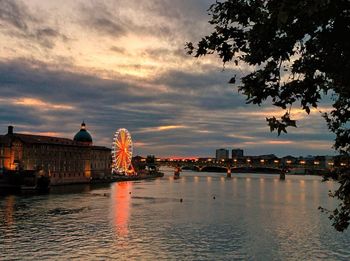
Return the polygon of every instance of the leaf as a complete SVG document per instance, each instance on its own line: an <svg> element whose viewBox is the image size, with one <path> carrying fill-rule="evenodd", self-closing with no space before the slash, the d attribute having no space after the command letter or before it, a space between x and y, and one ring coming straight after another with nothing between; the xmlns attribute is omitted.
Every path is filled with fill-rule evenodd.
<svg viewBox="0 0 350 261"><path fill-rule="evenodd" d="M306 114L310 114L310 109L307 105L305 108L305 111L308 113Z"/></svg>
<svg viewBox="0 0 350 261"><path fill-rule="evenodd" d="M228 83L231 84L235 84L236 82L236 75L233 77L232 77Z"/></svg>
<svg viewBox="0 0 350 261"><path fill-rule="evenodd" d="M298 127L296 125L296 121L294 120L290 120L289 122L289 126L296 127Z"/></svg>

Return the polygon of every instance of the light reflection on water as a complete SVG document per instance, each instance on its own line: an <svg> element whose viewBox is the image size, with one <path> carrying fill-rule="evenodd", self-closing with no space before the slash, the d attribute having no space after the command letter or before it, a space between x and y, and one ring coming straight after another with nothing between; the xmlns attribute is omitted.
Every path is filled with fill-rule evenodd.
<svg viewBox="0 0 350 261"><path fill-rule="evenodd" d="M7 227L11 227L13 225L14 221L13 215L14 213L14 208L15 198L12 194L5 199L4 220L4 222Z"/></svg>
<svg viewBox="0 0 350 261"><path fill-rule="evenodd" d="M127 259L150 260L158 259L175 260L309 260L350 260L350 232L341 233L335 232L326 216L317 209L319 205L330 208L335 206L334 199L328 198L328 191L337 187L333 182L322 183L320 177L300 176L287 176L285 181L280 181L276 175L242 174L233 174L231 179L226 178L224 173L208 173L182 172L179 180L173 180L173 170L168 169L164 178L151 181L123 182L100 186L76 186L55 188L50 195L22 196L0 196L0 260L16 259L21 260L41 260L45 259L64 260L76 259L85 260Z"/></svg>
<svg viewBox="0 0 350 261"><path fill-rule="evenodd" d="M128 230L130 210L130 194L128 194L132 192L132 188L133 182L120 182L114 184L111 187L111 194L112 202L111 207L114 214L114 226L117 237L124 237L128 235Z"/></svg>

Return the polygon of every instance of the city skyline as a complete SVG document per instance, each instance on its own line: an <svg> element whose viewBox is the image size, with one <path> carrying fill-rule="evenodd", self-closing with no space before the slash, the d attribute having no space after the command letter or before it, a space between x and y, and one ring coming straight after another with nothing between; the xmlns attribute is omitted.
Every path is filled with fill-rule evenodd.
<svg viewBox="0 0 350 261"><path fill-rule="evenodd" d="M72 138L83 120L87 123L87 127L96 144L110 147L115 130L124 127L130 131L134 141L135 155L155 154L161 156L211 156L217 148L242 148L247 154L258 155L274 153L278 156L291 155L335 155L332 147L334 135L329 132L325 122L318 111L327 112L330 105L325 101L318 110L313 110L309 116L297 108L291 112L298 121L298 128L289 130L289 134L279 136L275 133L270 133L265 118L272 115L278 116L284 113L270 106L245 105L244 97L227 81L235 74L240 76L241 72L230 65L225 66L225 72L221 62L213 56L198 60L185 54L184 46L186 41L198 41L202 34L211 30L206 12L211 1L121 1L117 3L110 1L64 1L57 3L37 0L25 1L14 1L0 0L0 92L0 124L1 134L5 134L8 125L14 125L16 131L29 133ZM248 67L241 67L241 71L248 71Z"/></svg>

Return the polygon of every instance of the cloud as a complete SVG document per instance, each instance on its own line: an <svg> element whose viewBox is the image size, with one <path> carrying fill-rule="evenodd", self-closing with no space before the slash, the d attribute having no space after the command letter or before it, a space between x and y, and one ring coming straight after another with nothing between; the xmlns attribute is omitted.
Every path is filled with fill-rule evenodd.
<svg viewBox="0 0 350 261"><path fill-rule="evenodd" d="M167 131L177 129L185 129L189 127L182 125L165 125L163 126L152 127L146 128L142 128L135 132L138 133L142 133L151 132L149 133L160 132Z"/></svg>
<svg viewBox="0 0 350 261"><path fill-rule="evenodd" d="M316 111L311 117L294 109L299 128L291 130L289 134L279 137L274 133L270 133L264 117L272 115L280 116L284 113L269 106L246 105L245 98L233 87L227 83L231 76L239 73L229 66L223 71L222 63L214 57L197 60L185 54L184 45L185 41L195 41L209 30L206 11L211 1L161 0L139 1L134 0L106 1L15 1L0 0L0 45L5 46L1 49L0 74L0 128L6 131L7 125L13 124L18 132L55 134L70 138L79 130L80 124L84 119L96 145L110 146L115 129L123 127L130 131L134 141L136 154L180 155L214 156L216 147L242 147L247 154L329 154L333 138L321 117ZM243 72L251 69L241 67Z"/></svg>
<svg viewBox="0 0 350 261"><path fill-rule="evenodd" d="M149 36L157 38L158 40L179 41L179 36L191 37L191 41L193 35L201 35L197 28L208 28L206 11L211 1L161 1L157 0L143 1L135 1L121 0L117 2L109 1L87 1L82 2L80 10L82 14L81 25L84 27L89 26L88 28L93 30L97 33L114 38L124 37L128 34L136 34L140 36ZM181 43L187 42L182 38Z"/></svg>
<svg viewBox="0 0 350 261"><path fill-rule="evenodd" d="M202 35L209 31L210 26L208 23L207 8L214 2L210 0L193 1L181 0L174 1L172 0L152 0L150 1L146 1L140 4L140 1L129 1L132 7L140 13L142 8L143 11L147 16L152 17L152 24L158 23L159 24L167 25L168 30L154 30L162 32L159 36L174 41L178 44L182 44L187 41L199 40ZM179 36L186 40L179 41ZM149 26L149 31L152 32L152 26Z"/></svg>
<svg viewBox="0 0 350 261"><path fill-rule="evenodd" d="M115 52L121 54L126 54L126 49L121 47L116 46L112 46L111 48L110 46L110 50L113 52Z"/></svg>
<svg viewBox="0 0 350 261"><path fill-rule="evenodd" d="M61 33L56 29L50 28L51 27L47 27L43 28L35 29L33 33L27 36L30 38L37 41L40 45L48 48L52 48L55 46L55 42L56 40L60 40L64 42L66 42L70 40L67 36Z"/></svg>
<svg viewBox="0 0 350 261"><path fill-rule="evenodd" d="M59 30L51 27L48 25L42 25L46 22L43 19L32 13L29 9L22 1L12 0L0 0L0 27L3 27L5 32L9 35L29 41L33 43L34 42L38 44L42 47L48 48L50 49L54 47L56 40L60 40L64 42L70 40L67 36L59 32Z"/></svg>
<svg viewBox="0 0 350 261"><path fill-rule="evenodd" d="M39 99L32 98L28 98L24 97L26 98L20 98L9 100L0 99L0 101L5 102L5 103L8 102L12 104L17 105L28 107L33 107L39 110L70 110L74 109L74 107L70 105L60 104L55 104L49 103Z"/></svg>
<svg viewBox="0 0 350 261"><path fill-rule="evenodd" d="M36 61L26 62L13 60L0 62L0 88L3 101L0 106L0 125L3 130L9 123L14 124L18 130L35 133L40 132L56 132L62 134L66 137L72 137L79 127L80 121L85 120L96 144L109 145L114 132L117 128L125 127L131 131L135 144L135 153L141 154L152 153L159 155L192 155L196 154L204 156L212 155L217 147L242 147L250 154L263 154L286 151L285 147L288 146L288 151L294 152L300 149L300 153L307 153L319 151L328 151L325 146L330 145L330 136L323 134L324 130L317 120L310 122L313 131L306 135L298 129L287 136L277 138L276 134L269 133L263 116L259 121L260 113L254 117L239 113L244 102L233 104L228 110L222 100L235 100L234 94L228 95L224 92L216 92L215 96L211 97L217 104L216 108L205 106L200 102L195 101L212 94L209 87L214 83L209 81L207 86L197 77L184 77L193 88L199 88L207 89L206 94L188 92L187 83L178 84L172 77L158 76L163 79L163 83L171 90L170 94L146 91L129 79L107 80L86 74L56 70ZM256 106L248 106L245 110L250 111L253 116L256 111ZM48 108L38 112L41 107Z"/></svg>
<svg viewBox="0 0 350 261"><path fill-rule="evenodd" d="M0 21L1 21L18 29L22 31L27 31L28 29L28 24L27 26L28 21L35 21L35 18L31 15L26 7L22 2L14 0L0 0Z"/></svg>
<svg viewBox="0 0 350 261"><path fill-rule="evenodd" d="M80 9L82 15L81 24L85 29L87 25L89 29L93 29L96 33L103 34L113 37L120 37L126 34L127 31L126 24L123 22L121 20L118 13L112 13L112 11L105 3L101 2L95 2L85 3L85 2L80 5L81 11Z"/></svg>

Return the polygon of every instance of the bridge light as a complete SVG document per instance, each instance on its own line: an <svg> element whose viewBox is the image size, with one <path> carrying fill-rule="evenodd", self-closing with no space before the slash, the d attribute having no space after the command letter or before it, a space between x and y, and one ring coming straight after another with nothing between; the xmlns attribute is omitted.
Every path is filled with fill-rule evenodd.
<svg viewBox="0 0 350 261"><path fill-rule="evenodd" d="M237 162L237 159L232 160L235 162Z"/></svg>
<svg viewBox="0 0 350 261"><path fill-rule="evenodd" d="M250 162L252 161L249 159L247 159L248 164Z"/></svg>
<svg viewBox="0 0 350 261"><path fill-rule="evenodd" d="M261 163L263 164L265 161L264 159L261 159L260 162Z"/></svg>
<svg viewBox="0 0 350 261"><path fill-rule="evenodd" d="M333 166L335 164L332 162L328 162L328 165Z"/></svg>
<svg viewBox="0 0 350 261"><path fill-rule="evenodd" d="M341 166L346 166L346 163L340 163Z"/></svg>
<svg viewBox="0 0 350 261"><path fill-rule="evenodd" d="M278 160L274 160L274 163L279 163L279 161Z"/></svg>
<svg viewBox="0 0 350 261"><path fill-rule="evenodd" d="M300 160L300 164L304 165L305 163L306 165L306 161L302 160L301 162Z"/></svg>
<svg viewBox="0 0 350 261"><path fill-rule="evenodd" d="M291 164L293 162L291 160L287 160L286 162L287 164Z"/></svg>
<svg viewBox="0 0 350 261"><path fill-rule="evenodd" d="M318 161L314 161L314 165L319 165L321 163Z"/></svg>

